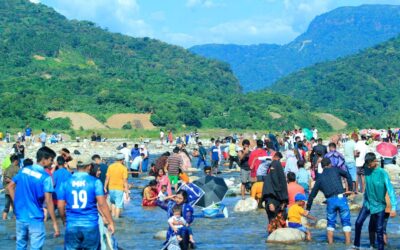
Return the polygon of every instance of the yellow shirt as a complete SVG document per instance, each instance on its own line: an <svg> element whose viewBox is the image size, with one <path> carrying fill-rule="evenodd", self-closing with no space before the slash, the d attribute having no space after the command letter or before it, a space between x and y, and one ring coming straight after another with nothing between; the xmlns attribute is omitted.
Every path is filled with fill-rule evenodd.
<svg viewBox="0 0 400 250"><path fill-rule="evenodd" d="M127 168L119 162L116 162L112 164L108 168L106 176L109 178L108 190L119 190L123 191L124 189L124 183L125 181L128 177Z"/></svg>
<svg viewBox="0 0 400 250"><path fill-rule="evenodd" d="M302 207L297 204L293 204L289 209L288 214L288 221L290 222L297 223L301 224L301 218L305 211Z"/></svg>
<svg viewBox="0 0 400 250"><path fill-rule="evenodd" d="M257 182L253 184L251 189L250 196L254 199L261 199L262 196L263 182Z"/></svg>

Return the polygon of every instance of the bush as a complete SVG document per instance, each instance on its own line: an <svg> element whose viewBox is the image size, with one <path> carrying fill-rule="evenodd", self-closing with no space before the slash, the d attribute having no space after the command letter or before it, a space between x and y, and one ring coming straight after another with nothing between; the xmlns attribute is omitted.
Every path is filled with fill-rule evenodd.
<svg viewBox="0 0 400 250"><path fill-rule="evenodd" d="M122 126L122 129L127 130L131 130L132 128L131 122L129 122L125 124Z"/></svg>

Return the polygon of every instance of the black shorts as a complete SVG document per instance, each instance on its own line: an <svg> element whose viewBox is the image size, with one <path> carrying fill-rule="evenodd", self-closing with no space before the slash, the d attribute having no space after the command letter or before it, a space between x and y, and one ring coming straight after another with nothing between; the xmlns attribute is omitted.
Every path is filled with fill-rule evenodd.
<svg viewBox="0 0 400 250"><path fill-rule="evenodd" d="M364 167L357 167L357 175L364 176L365 175L364 171Z"/></svg>

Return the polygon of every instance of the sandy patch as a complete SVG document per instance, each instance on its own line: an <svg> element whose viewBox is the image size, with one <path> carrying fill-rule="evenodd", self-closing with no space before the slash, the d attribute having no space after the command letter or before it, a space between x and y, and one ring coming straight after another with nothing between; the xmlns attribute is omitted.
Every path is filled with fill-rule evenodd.
<svg viewBox="0 0 400 250"><path fill-rule="evenodd" d="M71 120L73 129L77 130L81 128L86 129L106 129L106 126L98 121L94 117L82 112L69 112L55 111L51 111L46 114L47 117L52 119L59 118L67 118L67 117Z"/></svg>
<svg viewBox="0 0 400 250"><path fill-rule="evenodd" d="M155 129L155 126L150 122L150 118L151 114L141 114L131 113L128 113L124 114L117 114L113 115L107 120L106 125L111 128L115 128L120 129L126 124L130 122L133 128L151 130L151 129Z"/></svg>
<svg viewBox="0 0 400 250"><path fill-rule="evenodd" d="M335 130L339 130L343 129L347 127L347 123L339 118L331 114L327 113L321 113L317 114L318 117L324 120Z"/></svg>

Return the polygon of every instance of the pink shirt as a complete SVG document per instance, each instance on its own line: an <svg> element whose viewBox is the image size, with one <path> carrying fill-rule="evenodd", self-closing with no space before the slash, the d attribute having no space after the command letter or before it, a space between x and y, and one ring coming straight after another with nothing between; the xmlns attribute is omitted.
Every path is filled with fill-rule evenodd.
<svg viewBox="0 0 400 250"><path fill-rule="evenodd" d="M168 196L171 196L172 195L171 184L169 179L168 176L164 175L160 178L161 177L157 177L158 184L157 185L157 189L158 193L160 192L163 185L166 185L167 187Z"/></svg>

